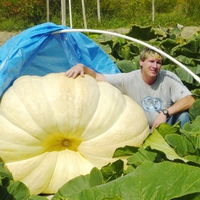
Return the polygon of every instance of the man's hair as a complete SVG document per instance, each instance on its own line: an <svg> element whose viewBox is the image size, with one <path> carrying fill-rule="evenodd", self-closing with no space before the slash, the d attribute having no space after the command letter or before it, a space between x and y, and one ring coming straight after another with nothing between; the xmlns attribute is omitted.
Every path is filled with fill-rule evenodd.
<svg viewBox="0 0 200 200"><path fill-rule="evenodd" d="M146 46L142 52L141 52L140 56L140 60L144 61L148 58L151 57L156 58L162 61L164 60L164 57L154 50L151 49L147 47Z"/></svg>

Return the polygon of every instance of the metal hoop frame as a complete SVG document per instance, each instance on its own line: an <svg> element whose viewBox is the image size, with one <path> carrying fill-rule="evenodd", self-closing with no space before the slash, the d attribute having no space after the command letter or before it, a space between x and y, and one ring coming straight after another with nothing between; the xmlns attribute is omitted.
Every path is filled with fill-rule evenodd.
<svg viewBox="0 0 200 200"><path fill-rule="evenodd" d="M190 70L184 65L169 55L157 48L147 43L131 37L117 33L112 32L108 31L101 30L87 29L66 29L64 30L58 31L51 33L54 34L62 33L73 32L83 32L94 33L105 34L114 36L123 38L131 41L142 45L152 49L159 53L165 57L169 59L176 64L182 68L192 76L196 81L200 83L200 77L199 77Z"/></svg>

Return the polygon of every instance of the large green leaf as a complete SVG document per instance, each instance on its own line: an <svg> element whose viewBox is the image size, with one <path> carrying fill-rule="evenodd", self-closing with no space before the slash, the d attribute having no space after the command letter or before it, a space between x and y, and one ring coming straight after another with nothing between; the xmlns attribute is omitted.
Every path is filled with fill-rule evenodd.
<svg viewBox="0 0 200 200"><path fill-rule="evenodd" d="M0 187L7 187L9 184L11 179L12 181L13 179L13 178L11 173L7 168L4 163L2 159L0 157Z"/></svg>
<svg viewBox="0 0 200 200"><path fill-rule="evenodd" d="M125 158L126 157L128 161L127 163L128 167L135 168L140 165L144 162L148 161L157 162L155 163L160 162L164 160L167 160L166 157L163 152L157 151L155 149L155 151L150 148L142 148L145 146L138 148L140 147L126 146L125 147L116 149L115 154L114 152L114 157L117 158L117 157L121 158ZM125 173L127 173L127 170L125 170Z"/></svg>
<svg viewBox="0 0 200 200"><path fill-rule="evenodd" d="M174 47L175 47L180 44L176 41L172 39L168 38L169 39L166 39L160 42L159 46L161 47L159 48L162 48L164 52L165 52L170 55L174 54L173 53L173 51L172 51Z"/></svg>
<svg viewBox="0 0 200 200"><path fill-rule="evenodd" d="M143 163L144 162L148 161L152 161L152 162L156 161L157 157L157 153L145 150L142 148L140 148L136 153L128 158L128 164L133 166L137 167Z"/></svg>
<svg viewBox="0 0 200 200"><path fill-rule="evenodd" d="M14 181L11 173L7 168L4 163L2 159L0 157L0 200L47 200L47 198L46 197L36 196L30 196L30 192L26 185L19 181Z"/></svg>
<svg viewBox="0 0 200 200"><path fill-rule="evenodd" d="M138 147L130 146L124 146L126 147L121 147L116 149L113 156L115 158L120 157L131 156L138 152Z"/></svg>
<svg viewBox="0 0 200 200"><path fill-rule="evenodd" d="M199 47L200 49L200 38L196 39L192 39L185 44L180 46L179 47L176 52L178 54L176 55L181 55L186 56L192 58L196 58L200 56Z"/></svg>
<svg viewBox="0 0 200 200"><path fill-rule="evenodd" d="M103 175L102 175L104 178L105 182L108 182L116 179L122 176L123 172L124 162L122 160L118 160L113 163L110 163L105 166L102 167L101 171ZM103 184L103 179L102 182Z"/></svg>
<svg viewBox="0 0 200 200"><path fill-rule="evenodd" d="M149 146L151 149L158 150L164 153L165 153L166 157L170 160L174 160L179 159L185 161L183 162L187 162L188 161L178 155L175 151L166 141L160 133L155 129L151 135L146 139L144 144L143 145L144 148Z"/></svg>
<svg viewBox="0 0 200 200"><path fill-rule="evenodd" d="M14 200L12 199L19 200L28 200L30 196L30 194L29 190L22 182L16 181L11 180L9 183L8 187L4 187L0 186L0 199L5 200Z"/></svg>
<svg viewBox="0 0 200 200"><path fill-rule="evenodd" d="M92 188L84 188L83 182L84 183L89 186L89 183L86 183L92 175L82 176L74 179L68 183L63 186L55 196L53 200L59 199L82 200L94 200L113 199L134 200L132 199L149 200L168 200L190 194L200 193L200 169L196 167L178 163L172 163L167 161L157 164L150 162L146 162L139 166L134 172L130 173L123 177L117 179L106 184L96 186Z"/></svg>
<svg viewBox="0 0 200 200"><path fill-rule="evenodd" d="M129 32L130 33L127 33L128 36L141 40L147 41L157 37L154 31L151 26L143 26L133 25Z"/></svg>
<svg viewBox="0 0 200 200"><path fill-rule="evenodd" d="M119 69L123 72L127 73L132 71L138 69L137 63L136 65L133 61L127 60L122 60L120 61L116 61L116 64Z"/></svg>
<svg viewBox="0 0 200 200"><path fill-rule="evenodd" d="M183 64L187 66L195 66L194 58L193 60L192 58L181 55L180 55L175 58Z"/></svg>
<svg viewBox="0 0 200 200"><path fill-rule="evenodd" d="M190 108L189 111L189 115L191 119L191 120L195 120L196 117L200 115L200 99L197 99ZM198 90L199 92L199 96L200 94L200 90Z"/></svg>
<svg viewBox="0 0 200 200"><path fill-rule="evenodd" d="M11 181L8 187L7 188L8 193L12 195L14 198L16 200L28 199L30 197L30 193L28 188L21 182L17 181Z"/></svg>
<svg viewBox="0 0 200 200"><path fill-rule="evenodd" d="M191 153L195 153L195 151L196 151L194 146L193 146L192 142L182 135L176 134L169 134L168 136L167 134L165 138L169 145L174 148L174 149L177 153L179 155L182 157L186 156Z"/></svg>
<svg viewBox="0 0 200 200"><path fill-rule="evenodd" d="M200 64L197 64L196 74L200 74ZM198 61L194 59L195 63L196 62ZM200 60L198 60L199 61L200 63Z"/></svg>
<svg viewBox="0 0 200 200"><path fill-rule="evenodd" d="M128 59L127 60L131 58L131 54L130 47L128 44L126 44L122 46L118 49L118 56L119 54L120 58L124 59Z"/></svg>
<svg viewBox="0 0 200 200"><path fill-rule="evenodd" d="M197 116L195 120L190 124L190 123L185 124L183 127L184 128L180 130L192 143L194 145L195 149L200 149L200 116Z"/></svg>
<svg viewBox="0 0 200 200"><path fill-rule="evenodd" d="M62 187L59 190L55 195L53 198L53 200L62 199L66 199L62 197L66 197L66 193L68 196L68 194L72 195L78 193L79 193L84 190L89 188L94 187L93 181L91 180L96 180L96 182L102 183L102 174L98 169L94 168L91 172L89 176L89 174L84 176L82 175L78 177L71 180Z"/></svg>
<svg viewBox="0 0 200 200"><path fill-rule="evenodd" d="M192 84L194 80L193 76L192 76L187 72L183 69L181 68L177 68L176 71L177 74L182 81ZM189 69L193 72L196 70L196 67L186 67Z"/></svg>
<svg viewBox="0 0 200 200"><path fill-rule="evenodd" d="M194 97L195 98L198 100L200 97L200 89L196 88L197 89L191 90L192 94ZM200 112L198 114L196 111L196 115L197 117ZM192 110L192 112L193 112L193 111Z"/></svg>

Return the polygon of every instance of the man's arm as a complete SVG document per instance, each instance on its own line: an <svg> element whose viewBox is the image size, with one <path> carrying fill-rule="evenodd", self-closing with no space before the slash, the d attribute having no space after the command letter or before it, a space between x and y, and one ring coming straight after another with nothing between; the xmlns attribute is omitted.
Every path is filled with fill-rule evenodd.
<svg viewBox="0 0 200 200"><path fill-rule="evenodd" d="M167 109L169 113L169 115L173 115L180 112L187 110L191 107L195 100L193 97L194 96L189 95L181 99L176 102L171 106L168 108ZM160 112L160 113L154 122L153 126L152 127L153 129L159 125L159 124L164 123L168 120L167 119L166 115L163 114L163 112Z"/></svg>
<svg viewBox="0 0 200 200"><path fill-rule="evenodd" d="M176 102L170 107L167 109L169 113L169 115L171 115L187 110L191 107L195 100L193 96L189 95L181 99Z"/></svg>
<svg viewBox="0 0 200 200"><path fill-rule="evenodd" d="M84 77L84 74L87 74L91 76L97 80L98 81L104 81L105 79L103 74L96 73L95 71L87 67L80 63L78 63L67 71L65 73L66 76L69 77L75 78L80 75L83 77Z"/></svg>

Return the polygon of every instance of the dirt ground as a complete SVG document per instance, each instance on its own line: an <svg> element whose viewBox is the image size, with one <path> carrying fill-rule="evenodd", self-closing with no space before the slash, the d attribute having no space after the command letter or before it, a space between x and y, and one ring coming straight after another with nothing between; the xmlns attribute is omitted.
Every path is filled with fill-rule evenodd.
<svg viewBox="0 0 200 200"><path fill-rule="evenodd" d="M183 27L181 34L183 36L181 37L188 38L192 37L195 33L200 31L200 27L191 26L189 27Z"/></svg>
<svg viewBox="0 0 200 200"><path fill-rule="evenodd" d="M183 36L181 37L188 38L192 37L195 32L200 31L200 27L190 26L186 27L183 27L181 34ZM19 33L20 32L1 32L0 30L0 46L1 46L9 39L15 35ZM113 30L108 30L111 31L123 34L127 33L130 30L128 29L121 28Z"/></svg>
<svg viewBox="0 0 200 200"><path fill-rule="evenodd" d="M2 46L6 41L18 33L15 32L5 32L7 31L3 32L0 31L0 46Z"/></svg>

